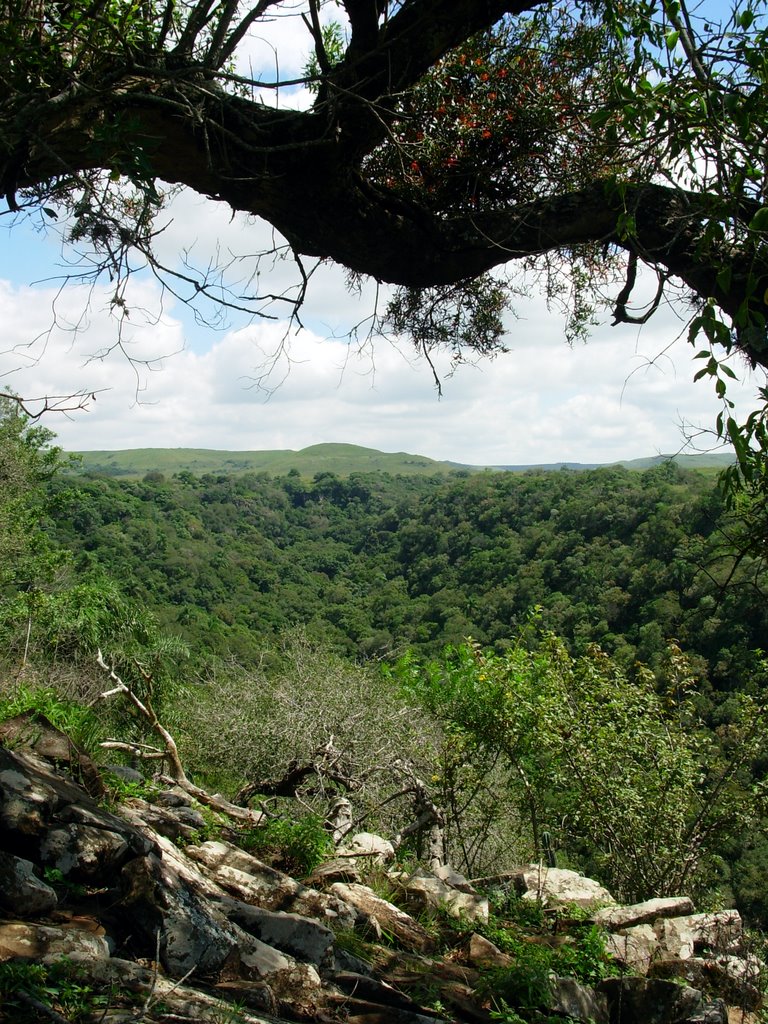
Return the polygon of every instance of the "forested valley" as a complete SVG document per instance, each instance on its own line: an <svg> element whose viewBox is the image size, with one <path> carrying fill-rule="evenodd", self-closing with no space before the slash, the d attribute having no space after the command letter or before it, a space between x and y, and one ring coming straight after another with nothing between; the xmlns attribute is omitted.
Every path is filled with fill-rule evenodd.
<svg viewBox="0 0 768 1024"><path fill-rule="evenodd" d="M0 613L4 715L33 707L89 745L144 756L152 730L120 700L115 678L147 703L173 735L190 776L234 798L259 800L272 814L271 842L323 848L324 816L332 797L350 796L359 826L407 837L402 848L420 857L425 836L411 827L414 793L445 810L446 856L470 877L542 856L543 835L560 864L591 872L628 900L689 890L708 906L736 905L756 925L768 920L762 875L768 858L763 780L768 759L764 706L767 573L746 502L727 505L714 474L663 463L647 471L462 472L419 476L327 473L148 474L132 482L84 474L53 446L54 437L9 408L3 416Z"/></svg>

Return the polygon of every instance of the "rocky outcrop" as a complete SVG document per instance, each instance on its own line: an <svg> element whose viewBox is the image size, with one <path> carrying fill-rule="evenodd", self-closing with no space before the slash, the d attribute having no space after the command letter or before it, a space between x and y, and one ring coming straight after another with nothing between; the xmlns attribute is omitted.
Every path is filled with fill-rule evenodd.
<svg viewBox="0 0 768 1024"><path fill-rule="evenodd" d="M445 867L433 872L420 868L407 873L393 869L387 842L365 833L346 840L340 854L301 883L237 846L235 825L222 831L226 838L200 840L207 822L185 792L173 787L148 800L130 799L110 809L98 801L99 786L90 778L89 793L67 772L83 773L82 759L45 728L50 757L28 747L0 748L0 963L55 965L64 962L115 1003L102 1012L104 1024L122 1024L141 1005L143 1022L234 1020L248 1024L279 1020L404 1024L490 1021L496 979L513 978L520 965L480 933L490 913L486 888ZM609 957L634 971L633 977L609 978L592 987L554 973L540 990L541 1009L560 1017L601 1024L725 1024L727 1003L752 1009L760 1006L762 964L744 951L740 920L734 911L697 915L688 899L658 900L620 907L602 887L576 873L530 866L486 882L494 889L507 887L550 908L580 906L581 929L593 922L606 931ZM448 920L461 938L448 955L437 954L440 922ZM16 1006L33 1007L36 996L19 986ZM384 881L390 898L360 881L370 876ZM552 933L535 941L569 941L569 937Z"/></svg>

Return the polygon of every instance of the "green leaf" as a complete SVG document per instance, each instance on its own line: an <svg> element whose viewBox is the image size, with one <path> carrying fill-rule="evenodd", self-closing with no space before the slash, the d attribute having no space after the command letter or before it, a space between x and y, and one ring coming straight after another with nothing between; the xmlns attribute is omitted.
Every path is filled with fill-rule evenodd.
<svg viewBox="0 0 768 1024"><path fill-rule="evenodd" d="M674 49L677 45L679 38L679 31L675 30L671 30L665 34L665 42L668 50Z"/></svg>
<svg viewBox="0 0 768 1024"><path fill-rule="evenodd" d="M762 206L757 212L751 220L749 224L749 230L763 232L768 231L768 207Z"/></svg>

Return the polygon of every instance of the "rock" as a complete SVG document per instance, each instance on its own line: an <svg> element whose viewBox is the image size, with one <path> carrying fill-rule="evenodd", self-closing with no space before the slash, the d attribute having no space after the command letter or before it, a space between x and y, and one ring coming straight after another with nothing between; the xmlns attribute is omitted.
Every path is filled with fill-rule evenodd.
<svg viewBox="0 0 768 1024"><path fill-rule="evenodd" d="M510 955L503 952L488 939L477 933L473 933L469 940L468 955L469 961L475 966L481 967L506 968L513 964L513 959Z"/></svg>
<svg viewBox="0 0 768 1024"><path fill-rule="evenodd" d="M181 839L190 843L199 840L199 831L206 826L202 815L187 806L181 805L156 806L145 801L132 798L131 805L138 813L143 823L147 824L158 833L174 842Z"/></svg>
<svg viewBox="0 0 768 1024"><path fill-rule="evenodd" d="M347 904L331 895L307 887L282 872L270 867L251 855L227 843L213 841L186 848L186 855L204 868L216 883L243 902L252 903L270 909L286 910L305 916L337 921L341 927L354 928L356 916Z"/></svg>
<svg viewBox="0 0 768 1024"><path fill-rule="evenodd" d="M7 835L14 834L14 853L39 865L54 867L76 880L88 880L101 873L113 879L123 864L133 857L148 854L153 846L145 835L124 820L101 807L78 785L54 771L45 761L34 754L0 748L0 829Z"/></svg>
<svg viewBox="0 0 768 1024"><path fill-rule="evenodd" d="M597 882L573 871L531 864L509 874L509 879L526 899L540 900L545 906L570 905L591 910L606 905L615 905L616 901L608 891Z"/></svg>
<svg viewBox="0 0 768 1024"><path fill-rule="evenodd" d="M146 778L141 772L134 768L128 766L115 764L108 764L104 766L104 771L127 783L133 783L140 786L146 782Z"/></svg>
<svg viewBox="0 0 768 1024"><path fill-rule="evenodd" d="M35 865L31 862L0 850L0 905L14 916L28 917L48 915L57 905L58 901L55 891L38 877L35 872Z"/></svg>
<svg viewBox="0 0 768 1024"><path fill-rule="evenodd" d="M729 1020L728 1008L722 1000L718 999L708 1004L698 1012L687 1018L684 1024L728 1024ZM739 1019L739 1024L749 1024L742 1013Z"/></svg>
<svg viewBox="0 0 768 1024"><path fill-rule="evenodd" d="M658 921L655 930L661 945L666 951L668 955L682 959L692 957L696 951L703 949L722 952L730 952L739 946L743 933L741 918L737 910L726 910L707 914L693 914L688 916Z"/></svg>
<svg viewBox="0 0 768 1024"><path fill-rule="evenodd" d="M267 984L280 1005L294 1016L307 1018L316 1016L322 1001L322 984L319 974L312 965L298 962L288 955L275 949L239 928L233 924L236 940L236 954L239 962L238 973L242 978L261 981Z"/></svg>
<svg viewBox="0 0 768 1024"><path fill-rule="evenodd" d="M308 885L326 886L338 881L345 882L361 882L361 876L360 871L353 859L341 858L335 858L316 867L305 880Z"/></svg>
<svg viewBox="0 0 768 1024"><path fill-rule="evenodd" d="M368 858L372 863L383 864L392 861L395 855L395 851L392 843L373 833L357 833L342 846L338 848L337 852L340 857L352 857L359 856Z"/></svg>
<svg viewBox="0 0 768 1024"><path fill-rule="evenodd" d="M654 930L649 924L642 924L634 927L625 929L617 933L610 933L605 936L605 946L607 955L632 971L642 975L646 975L660 954L660 943Z"/></svg>
<svg viewBox="0 0 768 1024"><path fill-rule="evenodd" d="M151 992L153 1004L165 1004L179 1020L201 1021L226 1021L232 1018L232 1005L227 1001L183 983L169 979L154 971L128 960L113 958L93 966L90 971L92 977L101 984L134 993L144 1002ZM266 985L258 982L241 982L237 987L237 999L247 1006L255 1006L270 1014L268 1023L261 1014L254 1015L245 1010L238 1010L238 1016L244 1024L286 1024L283 1018L278 1019L271 1015L277 1011L277 1005ZM136 1021L136 1012L132 1009L130 1020ZM221 988L226 989L229 985L225 983Z"/></svg>
<svg viewBox="0 0 768 1024"><path fill-rule="evenodd" d="M81 781L91 796L102 799L106 792L100 772L94 761L74 744L67 735L55 727L45 715L39 712L30 710L0 722L0 743L11 745L16 749L24 747L50 762L66 765L72 775Z"/></svg>
<svg viewBox="0 0 768 1024"><path fill-rule="evenodd" d="M654 899L633 905L606 907L599 910L592 917L595 924L610 931L616 931L644 924L653 924L658 918L672 918L693 914L694 908L692 900L686 896Z"/></svg>
<svg viewBox="0 0 768 1024"><path fill-rule="evenodd" d="M216 975L237 956L237 941L233 927L224 920L219 920L201 894L196 893L167 862L153 855L137 858L124 867L122 874L123 895L121 905L123 913L137 933L144 937L148 955L153 956L158 935L161 963L172 977L184 977L192 968L201 976Z"/></svg>
<svg viewBox="0 0 768 1024"><path fill-rule="evenodd" d="M674 978L683 979L689 984L722 998L726 1003L750 1010L757 1010L762 1004L762 995L766 973L766 965L753 955L735 956L724 954L713 957L691 957L683 960L673 959L661 961L654 965L652 973L656 977L668 979Z"/></svg>
<svg viewBox="0 0 768 1024"><path fill-rule="evenodd" d="M332 954L334 934L328 927L314 920L291 913L269 910L244 903L229 896L224 896L215 903L229 921L233 921L247 932L264 943L318 968L325 966Z"/></svg>
<svg viewBox="0 0 768 1024"><path fill-rule="evenodd" d="M382 929L394 935L405 948L418 951L427 951L433 948L434 942L422 926L404 911L378 896L370 888L359 884L335 883L329 890L341 900L355 908L362 916L362 921L377 933Z"/></svg>
<svg viewBox="0 0 768 1024"><path fill-rule="evenodd" d="M476 922L487 922L489 917L489 901L471 888L466 880L462 879L465 885L464 890L459 890L422 868L417 868L409 877L398 879L408 896L415 896L428 905L437 908L443 908L454 917L463 918Z"/></svg>
<svg viewBox="0 0 768 1024"><path fill-rule="evenodd" d="M106 937L89 929L16 921L0 922L0 962L18 958L54 964L63 958L91 966L95 962L110 958L110 948Z"/></svg>
<svg viewBox="0 0 768 1024"><path fill-rule="evenodd" d="M607 999L610 1024L681 1024L690 1017L702 1011L704 1003L700 990L672 982L647 978L625 977L604 979L596 988L598 995L603 994Z"/></svg>
<svg viewBox="0 0 768 1024"><path fill-rule="evenodd" d="M550 1012L561 1014L569 1020L583 1021L592 1024L609 1024L608 1000L605 993L596 993L593 988L580 984L574 978L551 977L551 993L548 1008Z"/></svg>

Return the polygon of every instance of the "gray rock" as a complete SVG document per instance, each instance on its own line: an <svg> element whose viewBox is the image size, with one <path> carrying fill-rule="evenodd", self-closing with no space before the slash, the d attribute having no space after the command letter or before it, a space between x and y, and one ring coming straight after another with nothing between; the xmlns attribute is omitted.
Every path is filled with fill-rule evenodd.
<svg viewBox="0 0 768 1024"><path fill-rule="evenodd" d="M296 914L269 910L248 904L225 895L215 903L228 919L262 942L303 962L310 963L319 968L327 964L332 954L334 934L328 927L314 920Z"/></svg>
<svg viewBox="0 0 768 1024"><path fill-rule="evenodd" d="M569 1019L597 1024L609 1024L608 1000L605 993L597 993L593 988L581 984L572 978L552 976L551 981L551 993L548 1008L551 1012L560 1014Z"/></svg>
<svg viewBox="0 0 768 1024"><path fill-rule="evenodd" d="M330 888L332 893L359 912L362 924L378 935L383 930L395 936L405 948L417 951L427 951L433 948L434 941L420 924L404 911L380 897L369 887L357 884L336 883Z"/></svg>
<svg viewBox="0 0 768 1024"><path fill-rule="evenodd" d="M593 916L594 923L608 930L619 930L645 924L653 924L657 919L678 917L692 914L695 906L689 897L671 897L648 900L638 904L607 907L597 911Z"/></svg>
<svg viewBox="0 0 768 1024"><path fill-rule="evenodd" d="M109 958L110 952L109 944L105 936L94 931L77 928L17 921L0 922L0 962L17 958L28 959L45 963L56 963L64 957L74 962L89 965Z"/></svg>
<svg viewBox="0 0 768 1024"><path fill-rule="evenodd" d="M170 865L154 855L142 858L136 858L123 868L121 880L123 887L122 912L136 931L144 937L148 955L153 956L157 935L160 940L160 960L171 977L183 977L193 968L199 976L217 975L226 964L236 959L238 942L232 926L217 917L208 901L194 890Z"/></svg>
<svg viewBox="0 0 768 1024"><path fill-rule="evenodd" d="M452 916L486 924L489 918L489 903L488 898L478 893L462 878L463 888L459 890L423 868L417 868L413 873L398 880L409 897L416 897L429 906L443 909Z"/></svg>
<svg viewBox="0 0 768 1024"><path fill-rule="evenodd" d="M619 932L608 934L605 938L606 953L614 960L638 974L646 975L660 955L661 946L654 930L649 924L642 924Z"/></svg>
<svg viewBox="0 0 768 1024"><path fill-rule="evenodd" d="M469 940L468 957L471 964L480 967L508 968L514 963L512 956L503 952L492 942L478 933L473 933Z"/></svg>
<svg viewBox="0 0 768 1024"><path fill-rule="evenodd" d="M57 906L58 900L55 891L38 877L35 872L35 864L0 850L0 905L14 916L28 917L37 916L46 916Z"/></svg>
<svg viewBox="0 0 768 1024"><path fill-rule="evenodd" d="M340 857L353 856L359 856L364 857L373 863L382 864L390 862L394 859L395 852L392 843L378 835L371 833L358 833L345 841L344 845L339 847L337 852Z"/></svg>
<svg viewBox="0 0 768 1024"><path fill-rule="evenodd" d="M625 977L605 979L596 988L597 993L607 998L610 1024L680 1024L703 1009L704 1003L700 990L660 979Z"/></svg>
<svg viewBox="0 0 768 1024"><path fill-rule="evenodd" d="M570 905L591 910L608 905L615 905L616 901L608 890L595 881L576 872L564 869L550 868L535 864L531 864L509 874L510 880L526 899L540 900L545 906Z"/></svg>
<svg viewBox="0 0 768 1024"><path fill-rule="evenodd" d="M705 949L715 952L730 952L737 948L744 934L741 918L737 910L724 910L712 913L697 914L658 921L655 928L660 943L670 956L686 959L693 956L695 952Z"/></svg>
<svg viewBox="0 0 768 1024"><path fill-rule="evenodd" d="M346 903L333 895L316 891L295 880L288 875L265 864L249 854L227 843L213 841L187 847L185 854L202 867L217 884L241 901L272 909L278 909L337 923L341 926L351 928L355 925L356 915Z"/></svg>
<svg viewBox="0 0 768 1024"><path fill-rule="evenodd" d="M110 884L124 862L135 856L148 854L154 846L139 830L99 805L78 785L53 770L45 760L31 753L0 748L0 832L14 835L14 853L40 865L56 867L66 875L92 880L101 872Z"/></svg>
<svg viewBox="0 0 768 1024"><path fill-rule="evenodd" d="M729 1018L728 1009L723 1000L718 999L708 1004L699 1011L686 1019L684 1024L728 1024Z"/></svg>

